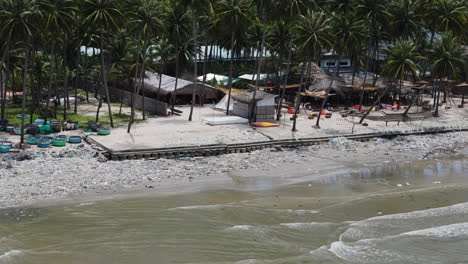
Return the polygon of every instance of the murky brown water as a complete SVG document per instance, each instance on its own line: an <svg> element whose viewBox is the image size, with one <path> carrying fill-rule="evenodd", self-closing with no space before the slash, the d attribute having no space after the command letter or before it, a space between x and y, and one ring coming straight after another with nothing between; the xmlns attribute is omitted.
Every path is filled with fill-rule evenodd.
<svg viewBox="0 0 468 264"><path fill-rule="evenodd" d="M261 178L253 178L238 185L236 189L217 189L169 196L132 198L38 209L1 211L0 224L0 263L29 263L40 264L69 263L73 264L122 263L468 263L468 157L458 157L442 160L413 162L406 164L389 164L373 169L367 169L360 172L325 177L315 181L277 187Z"/></svg>

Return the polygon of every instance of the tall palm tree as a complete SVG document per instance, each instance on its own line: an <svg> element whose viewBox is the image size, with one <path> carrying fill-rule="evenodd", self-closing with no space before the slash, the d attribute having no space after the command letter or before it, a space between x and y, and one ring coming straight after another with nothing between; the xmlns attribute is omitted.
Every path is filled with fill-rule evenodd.
<svg viewBox="0 0 468 264"><path fill-rule="evenodd" d="M196 99L197 83L198 69L197 71L198 61L198 26L199 18L205 6L209 6L210 5L209 1L201 0L181 0L182 4L186 7L190 9L192 24L193 44L195 52L194 53L194 57L193 61L194 71L193 81L192 96L190 112L189 116L188 121L192 121L194 106Z"/></svg>
<svg viewBox="0 0 468 264"><path fill-rule="evenodd" d="M45 23L45 27L47 30L47 39L51 41L50 54L49 81L48 85L46 101L46 109L44 115L44 119L47 120L49 111L50 99L52 89L54 72L55 68L57 40L59 36L64 36L70 34L72 25L74 21L74 17L77 9L72 0L47 0L39 2L42 16ZM67 107L64 107L64 119L66 119L66 115Z"/></svg>
<svg viewBox="0 0 468 264"><path fill-rule="evenodd" d="M279 17L280 21L277 26L278 28L273 30L273 38L270 40L277 43L277 47L279 52L281 51L280 56L284 58L283 51L287 50L287 57L288 59L286 67L286 72L283 83L283 89L281 89L280 100L278 101L277 112L277 121L279 121L281 116L281 110L282 104L284 100L286 89L288 82L290 68L291 64L293 49L294 35L292 31L293 26L298 16L304 14L309 7L307 6L308 2L304 0L293 0L289 1L277 1L274 10L278 12L275 16ZM289 42L287 43L284 42L284 37L289 34ZM281 58L279 63L283 63Z"/></svg>
<svg viewBox="0 0 468 264"><path fill-rule="evenodd" d="M230 40L230 46L231 54L229 70L228 86L227 88L229 89L227 106L226 115L229 115L232 88L233 80L233 69L234 53L236 37L240 37L241 34L245 31L248 26L251 19L250 11L252 2L248 0L220 0L217 4L217 8L219 19L223 21L222 26L223 30L231 33Z"/></svg>
<svg viewBox="0 0 468 264"><path fill-rule="evenodd" d="M463 57L463 51L459 39L455 37L450 33L443 33L441 39L436 40L435 44L430 57L433 62L432 67L432 75L440 79L454 79L458 77L464 70L466 65L466 61ZM438 83L439 85L437 94L437 98L435 106L435 111L433 115L436 117L439 115L439 106L440 96L442 88L445 88L445 81L439 81Z"/></svg>
<svg viewBox="0 0 468 264"><path fill-rule="evenodd" d="M401 100L401 93L402 83L406 78L410 76L414 79L418 78L417 77L417 71L420 67L418 66L418 62L421 61L422 57L417 51L417 47L413 41L409 40L400 39L395 46L383 49L387 56L384 66L383 70L383 74L391 80L399 82L399 100ZM380 101L388 92L390 85L388 85L384 91L380 94L378 98L370 108L366 112L359 122L362 123L371 111Z"/></svg>
<svg viewBox="0 0 468 264"><path fill-rule="evenodd" d="M106 52L104 44L105 34L109 34L113 28L118 27L119 21L123 18L123 14L119 9L119 1L113 0L84 0L82 8L84 16L84 22L89 25L93 24L98 26L99 34L99 43L101 63L101 79L107 99L108 110L109 114L110 126L114 127L112 111L111 107L109 90L107 80L107 72L105 58L105 54Z"/></svg>
<svg viewBox="0 0 468 264"><path fill-rule="evenodd" d="M22 116L21 121L21 135L20 148L22 148L24 141L24 131L25 111L27 91L27 79L31 50L31 42L36 29L35 28L38 21L37 19L39 12L35 1L29 0L5 0L2 5L2 9L0 11L0 21L3 21L1 30L6 38L6 43L20 43L20 47L24 56L22 68L22 95L21 112Z"/></svg>
<svg viewBox="0 0 468 264"><path fill-rule="evenodd" d="M347 12L342 13L337 13L333 15L331 22L331 33L333 34L334 44L333 50L336 54L336 58L335 63L333 74L329 84L327 91L327 95L322 103L321 112L322 112L329 98L329 93L336 79L339 75L341 62L342 57L344 53L354 49L349 46L360 42L361 39L365 37L365 31L366 29L362 20L359 20L353 13ZM316 126L318 129L320 126L320 121L321 115L319 115L317 119ZM339 89L338 87L334 89Z"/></svg>
<svg viewBox="0 0 468 264"><path fill-rule="evenodd" d="M314 60L318 60L323 50L332 46L331 41L331 19L324 11L309 11L304 15L299 16L295 30L296 38L295 40L301 52L304 57L303 62L305 64L310 63ZM297 117L299 110L302 89L305 85L301 82L299 90L296 97L295 108L295 112L292 131L295 132L296 130ZM305 74L303 70L301 75ZM301 80L305 79L301 77Z"/></svg>
<svg viewBox="0 0 468 264"><path fill-rule="evenodd" d="M466 29L466 22L468 18L466 1L452 0L436 0L428 2L427 16L432 19L431 28L431 44L434 37L435 33L451 32L457 36L461 36Z"/></svg>
<svg viewBox="0 0 468 264"><path fill-rule="evenodd" d="M379 49L381 40L385 38L386 28L388 21L391 16L388 10L389 1L384 0L357 0L355 4L356 15L360 17L360 19L367 22L368 34L369 37L367 47L367 51L373 49L372 55L366 59L366 73L364 79L363 88L367 78L367 73L370 67L371 57L373 62L372 68L374 73L374 87L377 80L377 63L380 57Z"/></svg>
<svg viewBox="0 0 468 264"><path fill-rule="evenodd" d="M277 83L276 87L280 90L280 98L277 107L277 116L276 118L279 122L281 114L281 107L285 96L286 86L289 70L292 53L291 40L293 38L293 34L289 25L285 20L281 20L276 22L273 26L271 34L269 37L269 42L268 49L279 56L278 65L276 73L277 77ZM280 74L282 70L282 65L284 62L284 58L288 58L288 63L286 67L286 76L284 82L281 79Z"/></svg>
<svg viewBox="0 0 468 264"><path fill-rule="evenodd" d="M390 27L391 33L393 37L399 37L404 39L408 39L411 37L416 37L415 33L419 31L422 26L422 18L420 12L419 14L417 8L419 8L415 0L396 0L390 3L389 9L389 13L391 17Z"/></svg>
<svg viewBox="0 0 468 264"><path fill-rule="evenodd" d="M163 30L163 23L161 17L164 11L164 7L149 0L142 0L134 15L135 19L132 21L134 24L134 29L137 33L137 40L142 42L137 44L137 64L141 53L141 69L139 76L140 83L137 84L137 79L134 80L136 89L134 90L135 96L133 96L131 107L131 113L129 121L128 130L126 131L130 132L131 125L133 124L135 116L136 96L139 95L141 89L144 84L144 76L145 74L147 54L150 46L154 43L156 33L162 34ZM138 67L136 67L136 72L138 72ZM141 45L141 50L138 49Z"/></svg>
<svg viewBox="0 0 468 264"><path fill-rule="evenodd" d="M170 8L166 22L168 27L167 32L169 41L174 45L175 58L176 62L175 77L176 78L175 82L174 91L172 95L171 102L171 107L173 113L175 109L176 100L178 80L180 67L180 60L181 54L185 49L184 45L188 45L189 40L187 40L187 36L190 36L189 32L190 24L190 14L186 10L184 6L177 2L174 6Z"/></svg>

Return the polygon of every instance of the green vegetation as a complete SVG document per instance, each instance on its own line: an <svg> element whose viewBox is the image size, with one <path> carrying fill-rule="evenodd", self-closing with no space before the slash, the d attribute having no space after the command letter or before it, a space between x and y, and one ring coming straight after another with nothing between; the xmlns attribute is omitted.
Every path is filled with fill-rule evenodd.
<svg viewBox="0 0 468 264"><path fill-rule="evenodd" d="M284 78L277 78L282 85L294 78L306 87L313 82L306 68L296 66L303 62L316 62L330 51L335 58L334 77L339 76L340 58L351 58L354 73L365 72L364 84L369 81L375 86L378 74L394 82L424 78L432 80L448 78L461 81L467 78L467 57L463 47L468 39L468 0L258 0L40 0L0 0L0 120L11 116L15 108L5 108L9 92L22 92L31 97L28 108L25 101L21 101L21 112L43 112L43 118L48 119L49 109L61 110L64 120L74 117L78 105L65 103L67 107L51 105L49 98L59 98L67 100L71 96L93 97L95 88L99 105L110 108L109 81L133 81L133 92L139 94L146 71L170 74L178 77L189 72L195 75L211 72L230 76L227 88L231 89L234 76L246 72L267 73L277 77L280 72L288 72ZM220 56L217 46L229 50L229 61L220 62L215 58ZM111 116L100 116L113 126L121 121ZM131 109L128 131L134 121L135 109ZM447 89L446 85L438 83L434 93ZM389 91L398 94L398 85L392 85ZM172 107L176 99L173 94ZM387 60L381 59L386 54Z"/></svg>

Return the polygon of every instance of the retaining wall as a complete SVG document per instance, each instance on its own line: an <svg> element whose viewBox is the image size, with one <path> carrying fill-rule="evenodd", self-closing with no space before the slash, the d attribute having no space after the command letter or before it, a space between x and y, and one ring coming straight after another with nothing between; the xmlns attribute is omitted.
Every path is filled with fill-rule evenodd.
<svg viewBox="0 0 468 264"><path fill-rule="evenodd" d="M156 159L165 158L170 159L184 157L213 156L234 153L244 153L268 148L279 147L295 147L315 145L329 142L332 138L343 137L350 140L363 141L368 141L375 138L392 138L398 136L423 135L443 133L460 132L467 132L468 128L460 128L456 129L450 128L442 128L431 128L405 132L397 131L387 132L352 135L337 135L324 137L312 138L277 140L236 144L224 144L197 146L166 148L139 150L113 151L96 142L91 138L87 138L88 143L97 145L106 150L104 154L108 159L113 160L151 159Z"/></svg>

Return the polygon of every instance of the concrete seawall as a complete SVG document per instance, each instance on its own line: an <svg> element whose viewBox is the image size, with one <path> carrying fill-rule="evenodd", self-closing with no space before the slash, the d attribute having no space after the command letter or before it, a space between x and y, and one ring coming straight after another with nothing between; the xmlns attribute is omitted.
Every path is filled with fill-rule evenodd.
<svg viewBox="0 0 468 264"><path fill-rule="evenodd" d="M205 156L213 156L234 153L244 153L274 147L285 148L307 146L324 143L328 142L334 138L340 137L358 141L368 141L377 138L393 138L399 136L424 135L458 132L467 132L468 128L458 128L434 127L410 131L396 131L361 134L334 135L325 137L305 138L278 140L273 140L258 142L253 142L237 144L223 144L166 148L129 150L114 151L109 149L90 138L86 139L88 143L101 147L104 151L104 155L110 160L117 160L154 159L159 159L163 158L168 159Z"/></svg>

